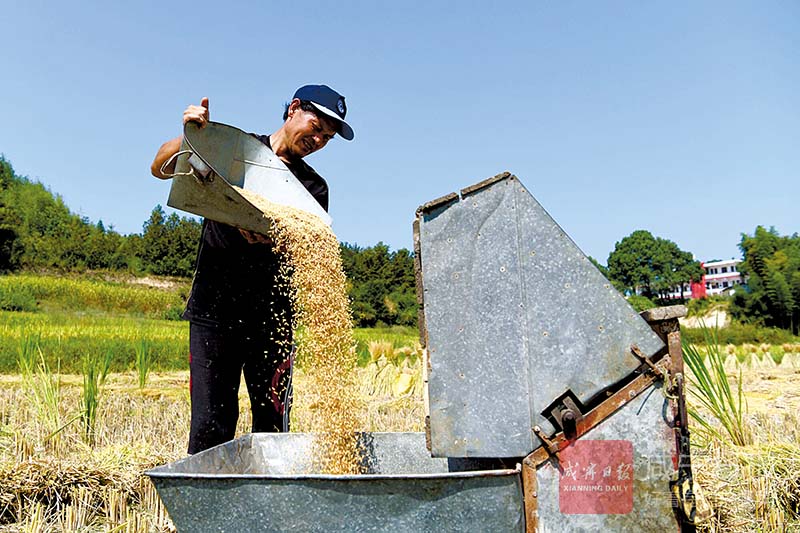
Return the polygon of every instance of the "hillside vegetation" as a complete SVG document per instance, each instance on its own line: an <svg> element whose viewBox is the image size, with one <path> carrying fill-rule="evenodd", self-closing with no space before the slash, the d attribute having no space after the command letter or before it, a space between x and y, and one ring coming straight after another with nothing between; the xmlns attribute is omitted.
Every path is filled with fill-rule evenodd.
<svg viewBox="0 0 800 533"><path fill-rule="evenodd" d="M161 280L161 287L141 284L137 278L107 279L97 276L60 276L36 274L13 274L0 277L0 373L18 372L18 356L25 346L35 345L49 366L70 373L80 373L87 353L102 357L110 353L110 371L123 372L134 368L136 354L146 353L154 369L163 371L187 369L188 323L179 319L189 287L189 281L179 279ZM406 326L389 326L381 328L355 329L360 366L369 363L368 343L377 336L394 348L415 344L418 334L417 329Z"/></svg>
<svg viewBox="0 0 800 533"><path fill-rule="evenodd" d="M40 184L15 174L10 163L0 156L0 272L37 271L77 272L100 271L140 276L149 275L171 276L188 280L192 275L202 225L194 218L165 213L160 204L154 207L140 233L122 235L101 221L93 222L70 211L61 198ZM797 335L800 327L800 235L780 236L775 229L758 226L752 235L743 234L739 246L744 257L739 269L747 281L733 296L729 314L736 322L756 328L766 327L783 329ZM413 256L407 249L392 251L383 242L369 247L342 243L341 250L355 324L362 327L401 325L415 326L417 318ZM608 267L590 258L595 265L628 299L637 310L676 302L667 298L672 287L684 285L702 276L702 269L691 253L682 249L675 243L640 229L617 242L607 261ZM24 309L25 299L12 304Z"/></svg>
<svg viewBox="0 0 800 533"><path fill-rule="evenodd" d="M182 217L175 213L166 215L161 205L155 206L140 233L124 235L100 221L94 222L71 212L62 199L41 184L15 174L10 163L0 156L0 273L19 272L35 272L82 273L97 271L138 276L153 275L177 277L188 281L192 276L202 224L192 217ZM416 324L417 311L412 253L405 249L391 251L383 242L370 247L343 243L341 247L343 263L349 282L348 288L356 324L363 327L401 325L412 326ZM24 298L12 306L24 308Z"/></svg>

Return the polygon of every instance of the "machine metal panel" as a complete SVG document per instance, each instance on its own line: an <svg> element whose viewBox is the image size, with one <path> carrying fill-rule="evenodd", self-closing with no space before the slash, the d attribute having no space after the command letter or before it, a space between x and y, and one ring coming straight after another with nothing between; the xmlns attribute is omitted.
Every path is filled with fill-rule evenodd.
<svg viewBox="0 0 800 533"><path fill-rule="evenodd" d="M679 457L675 431L685 424L680 384L668 371L680 368L679 309L646 314L670 343L669 355L648 367L632 353L657 359L667 351L659 337L611 286L515 177L504 174L421 206L414 226L421 338L427 349L430 433L362 433L362 475L327 475L314 473L312 435L295 433L249 435L148 472L179 531L455 531L567 531L677 531L682 518L672 509L671 481L688 472L687 456ZM688 450L688 433L681 435L681 450ZM669 402L661 387L670 387Z"/></svg>
<svg viewBox="0 0 800 533"><path fill-rule="evenodd" d="M585 436L561 453L560 470L551 463L545 463L537 471L537 502L539 522L538 532L629 531L660 533L680 530L672 506L670 480L674 478L677 462L674 432L664 421L662 416L666 400L658 383L645 391L595 428Z"/></svg>
<svg viewBox="0 0 800 533"><path fill-rule="evenodd" d="M529 386L527 369L519 365L527 363L519 267L516 257L518 232L516 224L508 224L504 214L514 209L515 198L505 182L470 200L465 200L427 213L420 231L421 255L423 261L425 316L427 327L430 368L428 395L430 406L431 448L435 457L521 456L533 449L529 423L531 416L527 403ZM486 452L510 449L520 452L511 454Z"/></svg>
<svg viewBox="0 0 800 533"><path fill-rule="evenodd" d="M436 457L522 457L541 444L530 429L538 425L549 435L556 430L542 412L568 390L586 404L599 393L629 376L642 363L631 354L630 346L635 343L648 357L663 349L663 343L514 176L504 174L466 189L444 202L427 204L418 210L418 240L424 323L423 341L428 349L430 369L428 380L431 452Z"/></svg>
<svg viewBox="0 0 800 533"><path fill-rule="evenodd" d="M481 465L457 460L433 459L426 453L424 433L384 433L364 434L366 475L318 475L312 472L312 435L285 432L280 434L252 434L148 472L178 531L259 532L297 531L312 532L392 531L405 532L451 532L472 531L503 532L524 531L524 516L519 469L469 470Z"/></svg>
<svg viewBox="0 0 800 533"><path fill-rule="evenodd" d="M533 393L533 424L553 431L551 424L540 413L555 399L570 389L583 404L587 404L600 392L634 372L642 364L631 352L631 345L637 345L644 354L651 356L663 348L664 344L651 328L589 260L565 232L518 180L510 180L518 198L517 220L519 225L521 274L527 304L524 309L528 331L530 362L535 371Z"/></svg>

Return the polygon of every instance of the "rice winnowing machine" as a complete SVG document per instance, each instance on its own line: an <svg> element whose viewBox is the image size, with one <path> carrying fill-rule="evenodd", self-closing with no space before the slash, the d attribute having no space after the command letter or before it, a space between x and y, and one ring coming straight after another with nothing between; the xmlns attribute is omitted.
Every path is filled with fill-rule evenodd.
<svg viewBox="0 0 800 533"><path fill-rule="evenodd" d="M693 531L694 504L678 318L686 313L683 305L636 313L569 238L515 176L505 173L424 205L417 210L414 233L420 336L427 357L424 366L426 414L425 433L362 433L363 476L333 476L313 472L310 455L312 434L251 434L148 472L179 531L496 531L500 532L629 531Z"/></svg>

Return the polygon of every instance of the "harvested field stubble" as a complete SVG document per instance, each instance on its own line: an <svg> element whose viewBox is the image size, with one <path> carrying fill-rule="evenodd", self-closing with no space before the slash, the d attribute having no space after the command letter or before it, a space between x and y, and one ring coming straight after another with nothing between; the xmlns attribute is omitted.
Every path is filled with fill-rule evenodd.
<svg viewBox="0 0 800 533"><path fill-rule="evenodd" d="M761 359L752 356L740 363L736 357L730 356L725 363L725 370L732 387L737 388L739 375L747 401L744 419L751 440L746 445L735 445L729 439L711 438L702 439L702 432L694 432L692 438L693 469L695 480L702 488L711 510L710 514L699 526L698 530L707 532L800 531L800 356L787 351L778 365L768 355ZM688 399L691 407L711 421L713 417L689 395Z"/></svg>
<svg viewBox="0 0 800 533"><path fill-rule="evenodd" d="M21 525L27 531L70 531L113 527L123 525L130 531L167 531L171 526L150 482L141 475L144 470L175 459L185 453L185 435L188 430L188 407L184 392L189 376L154 377L152 389L139 390L135 385L136 377L131 374L110 374L102 391L97 413L97 422L93 445L87 444L83 428L77 415L81 411L82 376L58 375L62 390L58 405L62 420L69 421L60 429L57 440L46 435L46 422L28 400L29 392L20 376L3 376L0 382L0 523L0 530L17 531Z"/></svg>
<svg viewBox="0 0 800 533"><path fill-rule="evenodd" d="M67 504L80 497L71 493L81 487L87 488L92 498L83 494L85 519L95 530L109 530L120 525L118 531L169 531L169 522L148 480L141 477L144 470L185 456L189 420L188 373L152 374L145 389L138 388L138 376L134 372L110 374L102 390L98 410L96 443L93 448L86 445L79 422L63 428L58 450L41 442L42 431L36 410L27 400L20 376L0 376L0 479L12 481L0 484L0 531L19 531L32 524L28 531L63 531ZM767 369L743 366L743 386L748 402L747 422L752 428L755 443L741 448L719 440L703 442L693 433L693 469L713 513L699 528L700 532L800 531L797 515L800 427L800 356L785 357L780 365ZM363 427L369 431L422 431L424 410L421 394L396 395L389 387L372 397L379 368L373 365L355 370L356 387L361 393L359 402L368 406ZM316 425L311 380L301 370L295 377L296 404L292 412L293 430L308 432ZM61 418L68 420L78 409L82 384L81 375L63 375L61 401ZM237 434L249 432L250 418L244 382L240 391L240 420ZM415 369L421 369L421 361L415 362ZM739 376L736 368L728 376Z"/></svg>
<svg viewBox="0 0 800 533"><path fill-rule="evenodd" d="M136 532L171 531L171 523L150 482L143 475L144 470L185 457L189 422L188 371L151 375L146 388L139 389L137 372L110 374L102 387L99 400L94 445L87 445L79 419L63 428L58 448L45 441L46 433L34 405L29 402L21 376L0 375L0 525L0 531L64 531L63 523L82 523L90 530L112 530ZM424 412L421 394L396 395L387 390L380 394L357 397L357 404L368 406L360 429L368 431L419 431L423 430ZM300 370L295 376L296 403L292 413L293 430L307 432L319 426L318 411L313 390L318 384ZM74 417L81 405L82 376L61 375L60 417L67 420ZM251 422L246 385L242 380L239 397L240 413L237 435L248 433ZM354 369L355 391L372 391L375 368Z"/></svg>

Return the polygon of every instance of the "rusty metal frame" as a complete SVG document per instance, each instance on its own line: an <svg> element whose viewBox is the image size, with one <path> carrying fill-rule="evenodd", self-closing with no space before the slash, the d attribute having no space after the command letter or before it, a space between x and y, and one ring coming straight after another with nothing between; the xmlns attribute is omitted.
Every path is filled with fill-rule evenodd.
<svg viewBox="0 0 800 533"><path fill-rule="evenodd" d="M681 533L694 533L696 529L694 522L695 505L692 484L691 461L689 451L688 419L685 401L683 359L678 318L686 314L686 306L673 306L644 312L642 316L667 345L667 353L655 363L643 355L634 344L631 348L631 353L642 361L642 367L636 372L640 374L577 420L577 434L569 437L562 431L549 438L537 427L531 429L544 444L523 459L522 464L523 499L527 533L536 533L538 526L538 485L536 475L538 467L549 461L560 463L559 452L594 428L658 381L664 381L665 394L669 395L673 413L671 424L675 433L676 449L678 456L678 479L670 484L675 500L673 504L680 527Z"/></svg>
<svg viewBox="0 0 800 533"><path fill-rule="evenodd" d="M601 423L619 409L631 401L657 381L661 380L659 374L654 371L648 371L641 374L587 413L581 419L576 421L577 432L574 438L570 439L562 431L547 439L546 444L537 448L523 460L523 465L527 464L536 468L555 457L558 461L558 453L579 438ZM668 354L653 366L665 375L671 364L671 358ZM534 433L541 439L537 428L533 428Z"/></svg>
<svg viewBox="0 0 800 533"><path fill-rule="evenodd" d="M690 443L690 433L688 425L688 413L686 404L684 387L685 379L679 319L687 314L687 309L683 304L644 311L641 315L666 344L672 364L669 371L670 379L669 389L673 415L672 426L675 436L678 459L677 472L679 477L670 484L674 499L673 504L681 529L681 533L693 533L697 530L695 525L696 503L693 488L693 476L691 466Z"/></svg>
<svg viewBox="0 0 800 533"><path fill-rule="evenodd" d="M652 369L644 365L648 369L576 421L577 429L577 434L570 437L566 436L564 431L558 433L550 438L546 437L538 427L533 428L534 433L544 444L525 457L522 462L522 481L525 522L525 533L536 533L538 529L538 486L536 473L539 466L554 459L560 464L559 452L598 425L650 387L654 383L660 380L670 367L671 363L671 356L667 355L658 362L654 364Z"/></svg>
<svg viewBox="0 0 800 533"><path fill-rule="evenodd" d="M517 178L509 172L505 171L471 186L461 189L460 193L462 197L466 197L474 193L495 183L507 179L514 180Z"/></svg>
<svg viewBox="0 0 800 533"><path fill-rule="evenodd" d="M537 481L536 466L529 462L527 457L523 462L521 469L525 526L526 533L536 533L538 529L538 483Z"/></svg>

